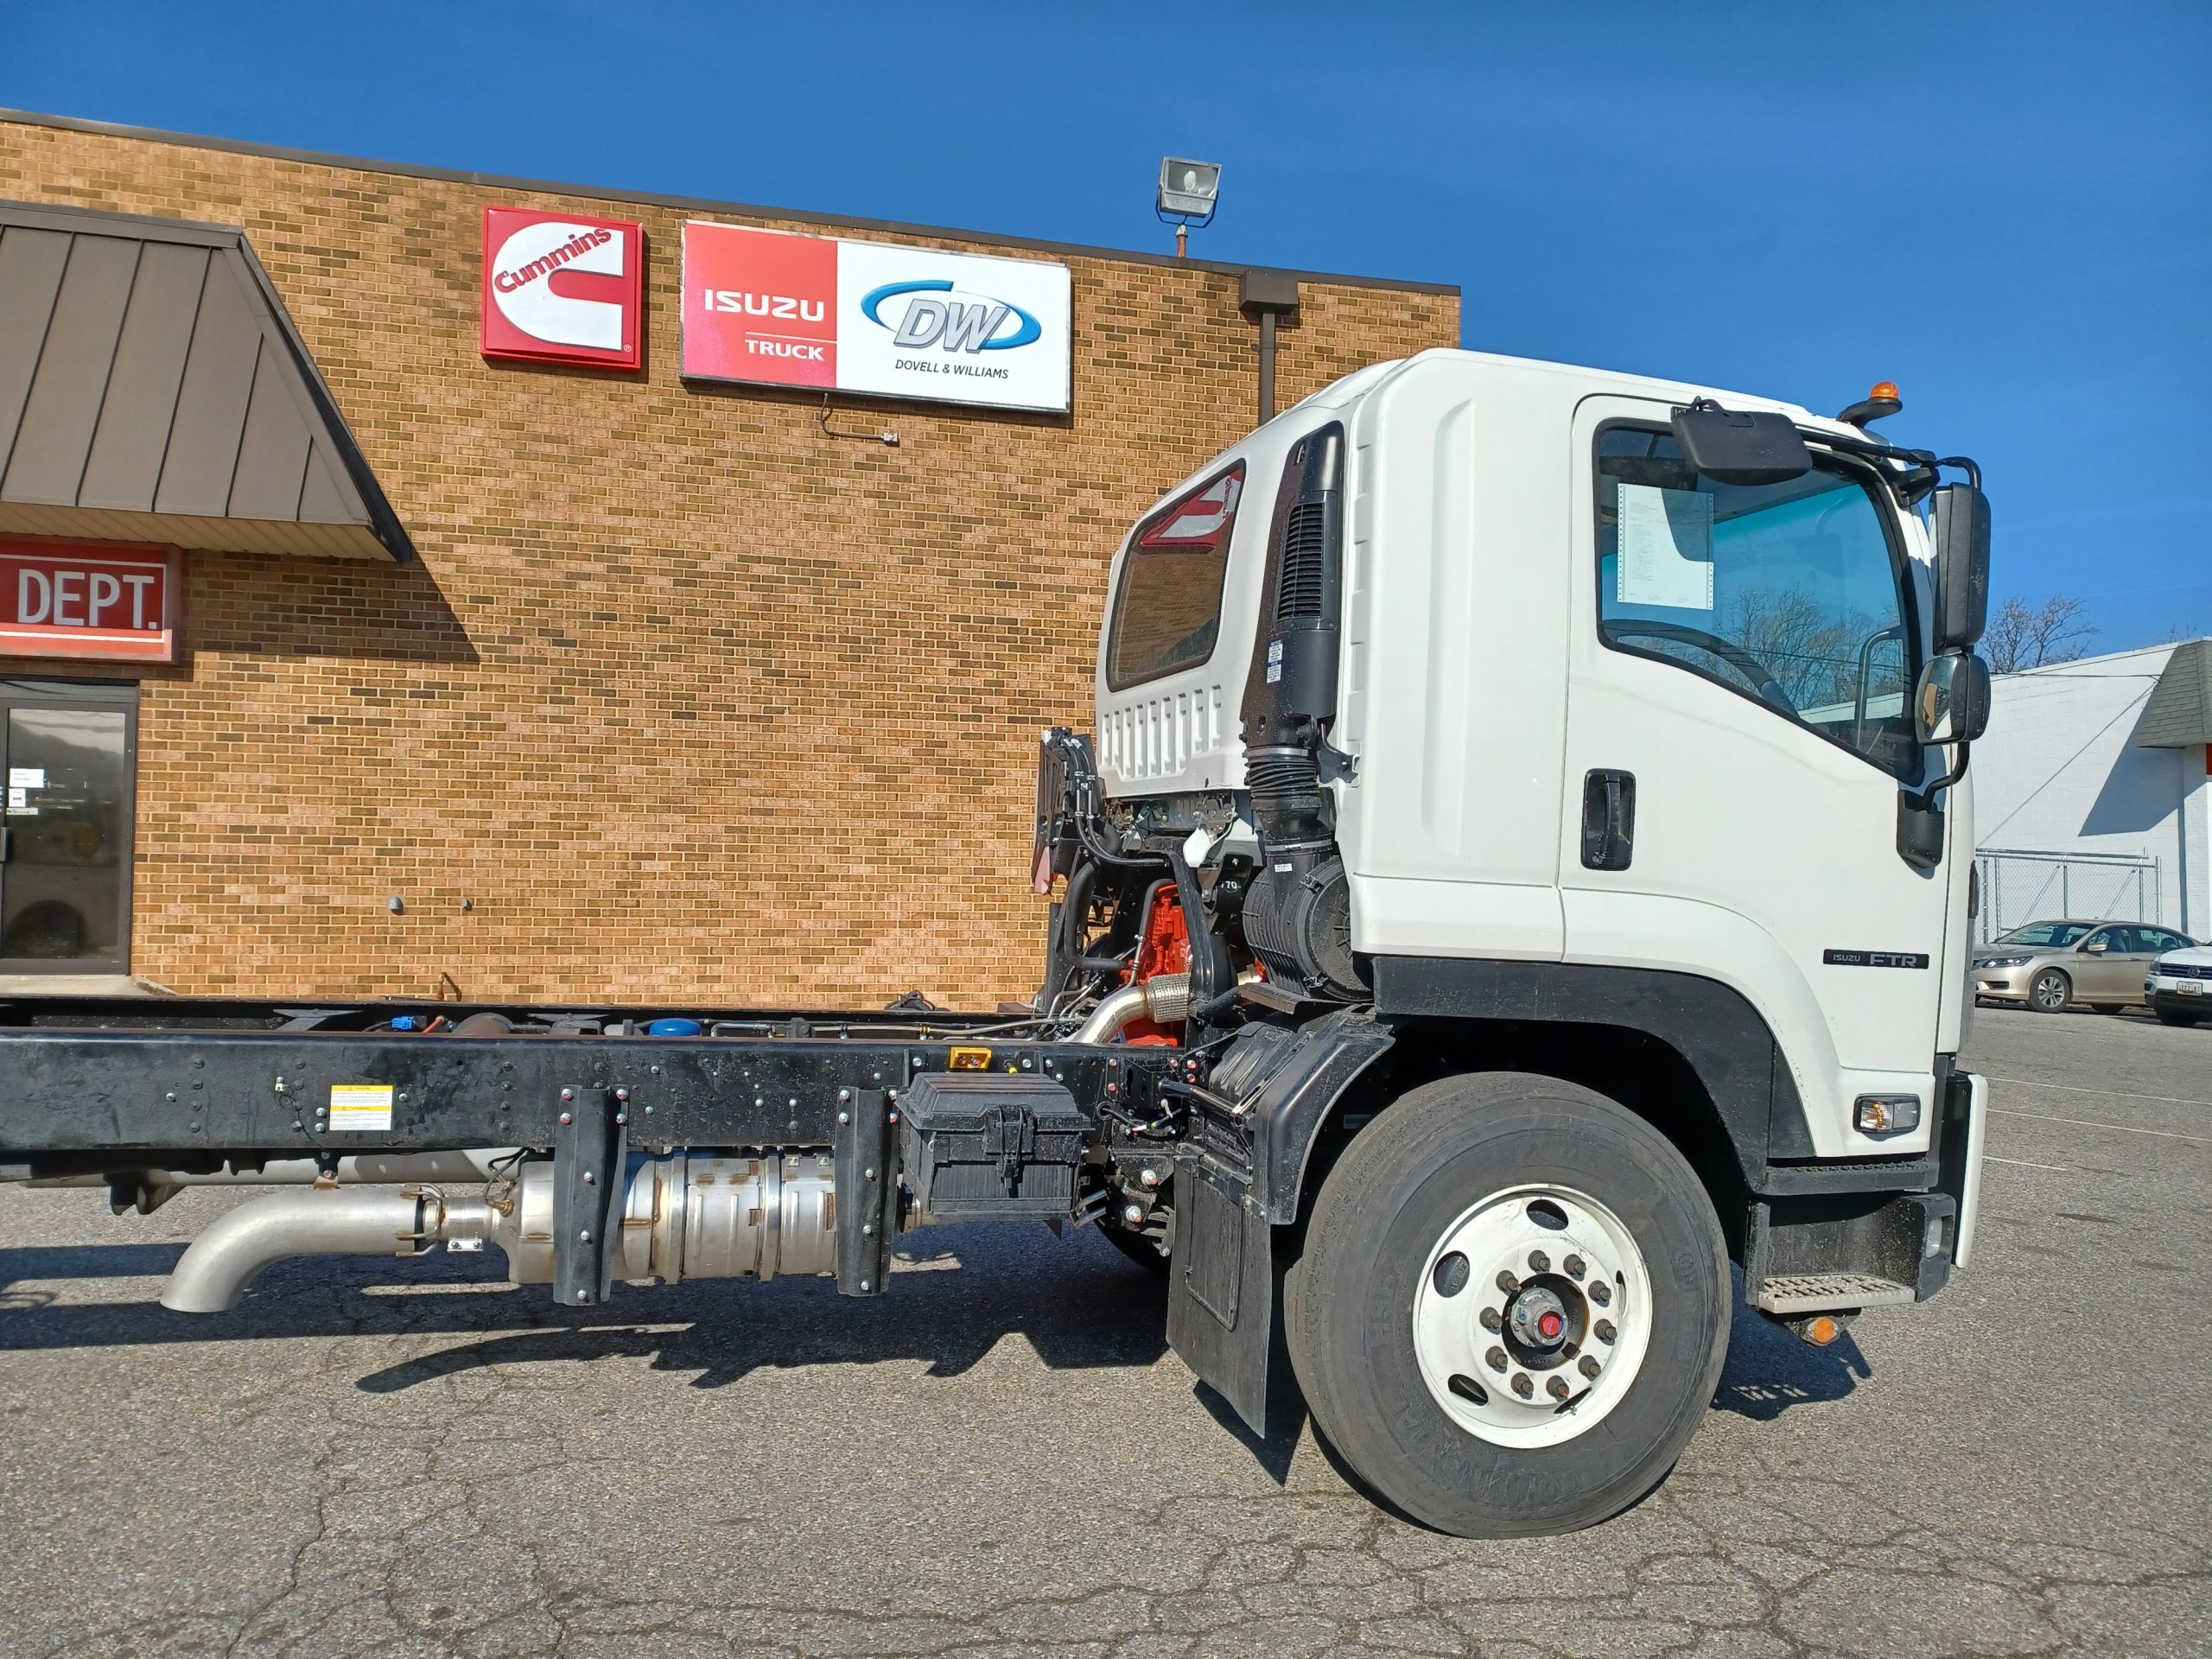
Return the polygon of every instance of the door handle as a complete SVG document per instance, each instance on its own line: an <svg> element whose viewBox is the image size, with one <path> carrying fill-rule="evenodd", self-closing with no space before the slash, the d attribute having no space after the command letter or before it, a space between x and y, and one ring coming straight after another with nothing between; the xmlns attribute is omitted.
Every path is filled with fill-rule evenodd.
<svg viewBox="0 0 2212 1659"><path fill-rule="evenodd" d="M1581 861L1586 868L1600 870L1624 870L1630 865L1635 823L1635 779L1632 773L1615 769L1601 769L1587 772L1583 800Z"/></svg>

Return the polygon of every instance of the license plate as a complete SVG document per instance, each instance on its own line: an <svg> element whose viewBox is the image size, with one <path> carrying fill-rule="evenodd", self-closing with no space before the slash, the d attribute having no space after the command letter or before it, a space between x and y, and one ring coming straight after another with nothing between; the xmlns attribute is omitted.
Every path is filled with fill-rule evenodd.
<svg viewBox="0 0 2212 1659"><path fill-rule="evenodd" d="M2203 992L2203 986L2201 982L2190 981L2177 982L2177 988L2179 995L2190 996L2201 996Z"/></svg>

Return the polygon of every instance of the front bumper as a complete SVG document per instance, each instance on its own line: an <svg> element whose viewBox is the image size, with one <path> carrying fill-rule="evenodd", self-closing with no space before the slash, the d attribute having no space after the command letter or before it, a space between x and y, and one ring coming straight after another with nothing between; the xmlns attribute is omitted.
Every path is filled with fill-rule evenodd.
<svg viewBox="0 0 2212 1659"><path fill-rule="evenodd" d="M1928 1300L1945 1287L1954 1269L1967 1266L1974 1249L1988 1104L1988 1080L1976 1073L1952 1072L1945 1096L1938 1142L1938 1174L1935 1191L1777 1198L1753 1204L1745 1241L1745 1300L1772 1315L1796 1318L1815 1313L1849 1313L1877 1306Z"/></svg>
<svg viewBox="0 0 2212 1659"><path fill-rule="evenodd" d="M2025 1001L2029 986L2037 970L2031 963L2011 968L1987 968L1969 965L1969 982L1973 995L1978 998Z"/></svg>
<svg viewBox="0 0 2212 1659"><path fill-rule="evenodd" d="M2153 974L2145 978L2144 999L2153 1009L2212 1015L2212 981L2194 977L2179 977Z"/></svg>

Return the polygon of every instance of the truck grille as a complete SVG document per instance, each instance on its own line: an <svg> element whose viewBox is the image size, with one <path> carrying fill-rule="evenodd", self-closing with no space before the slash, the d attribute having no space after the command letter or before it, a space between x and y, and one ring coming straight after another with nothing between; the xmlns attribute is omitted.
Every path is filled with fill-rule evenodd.
<svg viewBox="0 0 2212 1659"><path fill-rule="evenodd" d="M2152 971L2158 976L2178 978L2201 978L2212 979L2212 967L2180 963L2156 963Z"/></svg>

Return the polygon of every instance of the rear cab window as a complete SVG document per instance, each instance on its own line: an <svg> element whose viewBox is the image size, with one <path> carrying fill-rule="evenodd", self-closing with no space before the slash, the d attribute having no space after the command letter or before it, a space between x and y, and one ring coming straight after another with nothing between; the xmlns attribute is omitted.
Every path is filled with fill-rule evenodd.
<svg viewBox="0 0 2212 1659"><path fill-rule="evenodd" d="M1245 467L1240 461L1211 476L1149 517L1132 537L1115 597L1106 656L1108 685L1115 691L1205 663L1212 656L1217 639L1231 536L1244 485Z"/></svg>

